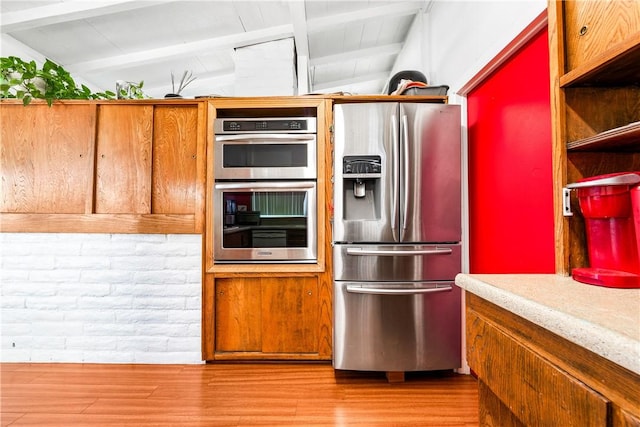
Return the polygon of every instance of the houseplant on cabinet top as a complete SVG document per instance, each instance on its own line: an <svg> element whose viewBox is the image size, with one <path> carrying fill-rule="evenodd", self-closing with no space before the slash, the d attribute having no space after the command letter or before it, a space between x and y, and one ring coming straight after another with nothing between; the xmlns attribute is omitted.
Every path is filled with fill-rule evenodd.
<svg viewBox="0 0 640 427"><path fill-rule="evenodd" d="M44 99L49 106L57 99L116 99L116 93L110 91L100 92L94 92L85 85L77 86L70 73L61 66L48 59L44 63L42 68L38 68L35 61L28 62L14 56L0 57L0 98L8 98L21 99L24 105L28 105L33 99ZM145 97L142 91L134 92L136 99ZM135 87L142 88L142 82Z"/></svg>
<svg viewBox="0 0 640 427"><path fill-rule="evenodd" d="M185 70L179 83L177 91L175 85L175 78L173 72L171 73L172 93L165 94L165 98L182 98L181 93L183 89L198 77L194 77L192 72Z"/></svg>

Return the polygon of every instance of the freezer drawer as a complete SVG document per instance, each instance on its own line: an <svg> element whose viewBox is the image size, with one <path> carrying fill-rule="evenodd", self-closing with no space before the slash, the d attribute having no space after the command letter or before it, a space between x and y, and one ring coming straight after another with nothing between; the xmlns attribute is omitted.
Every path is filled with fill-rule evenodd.
<svg viewBox="0 0 640 427"><path fill-rule="evenodd" d="M421 371L453 369L461 367L461 289L450 282L407 283L397 282L390 283L334 282L334 348L333 365L335 369L374 371Z"/></svg>
<svg viewBox="0 0 640 427"><path fill-rule="evenodd" d="M342 281L409 281L432 280L452 280L461 270L461 244L446 244L430 245L415 244L401 245L347 244L339 244L334 246L334 279Z"/></svg>

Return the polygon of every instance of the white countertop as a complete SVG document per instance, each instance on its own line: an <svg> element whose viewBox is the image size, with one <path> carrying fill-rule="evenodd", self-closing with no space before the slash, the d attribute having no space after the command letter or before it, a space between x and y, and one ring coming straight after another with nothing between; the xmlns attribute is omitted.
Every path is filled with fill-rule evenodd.
<svg viewBox="0 0 640 427"><path fill-rule="evenodd" d="M567 277L551 274L458 274L454 282L463 289L536 324L633 372L640 375L640 289L616 289L584 284Z"/></svg>

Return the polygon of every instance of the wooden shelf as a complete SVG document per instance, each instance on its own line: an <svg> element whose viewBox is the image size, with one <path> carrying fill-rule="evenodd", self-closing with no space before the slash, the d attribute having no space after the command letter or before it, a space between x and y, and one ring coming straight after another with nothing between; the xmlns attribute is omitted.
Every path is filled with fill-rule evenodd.
<svg viewBox="0 0 640 427"><path fill-rule="evenodd" d="M591 86L619 86L627 84L640 84L640 68L636 65L640 63L640 32L628 38L624 43L621 43L595 57L591 60L584 63L560 77L560 87Z"/></svg>
<svg viewBox="0 0 640 427"><path fill-rule="evenodd" d="M620 151L621 150L638 151L640 148L640 121L621 127L609 130L590 137L567 143L567 150L573 151L612 150Z"/></svg>

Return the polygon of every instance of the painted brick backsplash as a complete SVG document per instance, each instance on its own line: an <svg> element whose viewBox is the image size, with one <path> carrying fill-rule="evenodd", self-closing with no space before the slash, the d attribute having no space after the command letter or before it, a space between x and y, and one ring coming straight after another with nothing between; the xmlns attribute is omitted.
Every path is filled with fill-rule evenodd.
<svg viewBox="0 0 640 427"><path fill-rule="evenodd" d="M104 363L201 363L201 235L83 234L31 233L0 233L0 284L1 288L0 317L2 338L0 360L7 362L81 362Z"/></svg>

